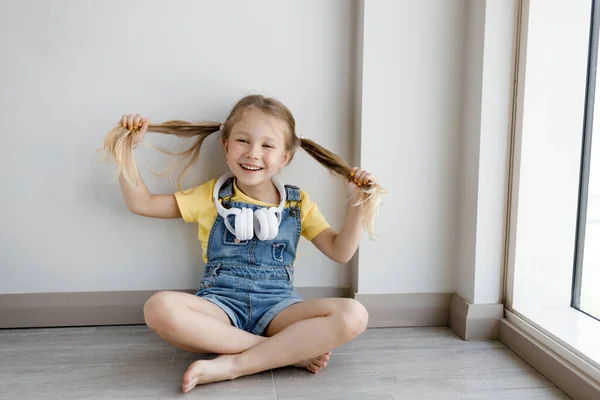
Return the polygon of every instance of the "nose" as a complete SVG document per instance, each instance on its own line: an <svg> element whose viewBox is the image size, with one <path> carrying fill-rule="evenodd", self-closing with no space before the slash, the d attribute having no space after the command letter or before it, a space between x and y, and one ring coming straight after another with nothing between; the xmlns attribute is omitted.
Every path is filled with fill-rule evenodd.
<svg viewBox="0 0 600 400"><path fill-rule="evenodd" d="M261 151L260 153L261 148L260 144L253 144L253 145L249 147L247 155L250 158L255 159L259 159L261 155Z"/></svg>

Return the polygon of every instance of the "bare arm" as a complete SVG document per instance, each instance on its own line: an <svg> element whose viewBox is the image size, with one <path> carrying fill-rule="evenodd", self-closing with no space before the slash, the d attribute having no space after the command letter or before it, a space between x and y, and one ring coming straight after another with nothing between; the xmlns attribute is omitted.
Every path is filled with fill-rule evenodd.
<svg viewBox="0 0 600 400"><path fill-rule="evenodd" d="M130 185L122 174L119 175L119 180L120 188L127 206L130 211L139 215L156 218L180 218L181 214L175 196L171 194L154 195L149 192L137 169L135 171L137 186ZM125 127L132 129L136 126L140 128L139 132L134 139L134 144L141 142L146 132L150 121L139 114L122 115L121 124Z"/></svg>
<svg viewBox="0 0 600 400"><path fill-rule="evenodd" d="M172 194L165 194L155 195L150 193L145 184L138 171L136 170L138 186L132 186L128 183L122 174L119 177L119 182L122 194L129 210L138 215L156 218L180 218L181 214L174 195Z"/></svg>
<svg viewBox="0 0 600 400"><path fill-rule="evenodd" d="M341 263L348 263L358 248L363 232L363 227L361 222L360 211L361 206L350 206L341 231L338 234L334 229L329 228L322 232L311 241L320 251L334 261Z"/></svg>
<svg viewBox="0 0 600 400"><path fill-rule="evenodd" d="M362 222L361 214L363 205L360 204L356 206L350 205L345 219L342 228L338 233L330 227L313 238L312 242L320 251L334 261L341 263L347 263L354 255L360 243L364 229ZM373 180L370 173L358 167L354 167L351 171L351 175L354 181L346 180L345 187L348 194L351 197L358 193L359 187Z"/></svg>

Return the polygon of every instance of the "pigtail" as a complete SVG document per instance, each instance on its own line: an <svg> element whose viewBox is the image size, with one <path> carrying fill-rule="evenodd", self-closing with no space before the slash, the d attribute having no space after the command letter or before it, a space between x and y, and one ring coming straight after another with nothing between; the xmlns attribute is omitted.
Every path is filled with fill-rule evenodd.
<svg viewBox="0 0 600 400"><path fill-rule="evenodd" d="M158 150L166 154L177 156L190 156L190 160L179 177L178 182L178 189L182 191L181 184L184 176L193 163L198 159L202 143L207 136L220 130L222 125L220 123L212 122L192 123L192 122L177 120L173 120L158 124L150 124L146 132L156 132L166 134L171 134L183 138L188 138L197 137L197 139L191 147L180 153L176 153L170 152L165 149L155 146ZM112 158L117 166L117 176L122 173L129 184L133 186L137 186L137 169L133 153L133 135L137 134L137 130L130 130L119 124L110 131L105 137L102 151L105 151L105 160Z"/></svg>
<svg viewBox="0 0 600 400"><path fill-rule="evenodd" d="M195 123L178 120L173 120L154 125L149 125L147 131L175 135L182 138L198 137L195 143L188 149L180 153L173 153L161 148L157 149L167 154L177 156L190 156L190 160L180 176L178 182L178 189L182 191L181 184L183 177L193 162L198 159L201 145L205 138L212 133L220 131L223 139L227 141L231 129L243 116L247 109L255 108L273 117L285 122L288 128L286 144L286 150L291 151L293 156L295 150L299 145L316 160L330 171L352 181L351 169L343 159L310 140L303 138L298 138L295 134L295 121L289 109L278 100L260 95L249 95L240 100L233 108L228 117L222 124L214 122ZM131 185L137 186L137 171L132 146L132 134L136 134L136 130L129 130L119 124L108 133L105 137L103 149L107 158L112 157L118 166L117 177L121 172ZM388 192L376 183L370 182L360 188L358 199L354 202L353 206L363 205L361 212L362 223L368 231L370 238L374 238L374 219L377 214L382 198Z"/></svg>
<svg viewBox="0 0 600 400"><path fill-rule="evenodd" d="M370 182L359 188L361 190L360 197L352 206L363 204L362 214L361 216L363 224L366 228L371 239L375 237L374 226L374 219L378 212L380 204L387 191L376 183ZM349 180L353 179L350 166L340 157L319 145L313 141L305 138L300 138L300 146L319 163L332 172Z"/></svg>

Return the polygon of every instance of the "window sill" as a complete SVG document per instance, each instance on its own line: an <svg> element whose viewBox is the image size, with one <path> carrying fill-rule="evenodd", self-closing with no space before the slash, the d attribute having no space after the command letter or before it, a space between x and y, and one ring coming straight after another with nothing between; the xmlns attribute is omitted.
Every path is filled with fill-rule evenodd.
<svg viewBox="0 0 600 400"><path fill-rule="evenodd" d="M506 318L523 330L531 335L598 382L600 382L600 321L593 318L571 307L533 307L526 309L520 308L519 311L506 311Z"/></svg>

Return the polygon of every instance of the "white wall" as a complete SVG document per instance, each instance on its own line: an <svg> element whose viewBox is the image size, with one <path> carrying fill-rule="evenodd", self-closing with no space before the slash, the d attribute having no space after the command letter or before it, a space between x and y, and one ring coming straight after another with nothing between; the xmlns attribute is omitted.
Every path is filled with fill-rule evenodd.
<svg viewBox="0 0 600 400"><path fill-rule="evenodd" d="M461 296L470 303L474 303L476 250L478 189L478 170L480 158L480 135L482 123L482 106L483 60L485 32L485 1L469 0L467 11L465 58L463 101L464 106L462 126L463 134L463 144L460 151L460 177L459 226L458 270L460 279L456 280L458 291Z"/></svg>
<svg viewBox="0 0 600 400"><path fill-rule="evenodd" d="M475 273L475 286L473 303L482 304L496 304L502 302L502 292L504 276L504 244L509 162L511 123L513 55L514 47L515 0L487 0L485 18L482 99L482 110L478 178L477 235Z"/></svg>
<svg viewBox="0 0 600 400"><path fill-rule="evenodd" d="M377 172L377 179L389 192L376 227L380 237L377 243L364 239L359 254L358 292L363 293L391 293L454 292L458 242L459 156L462 143L461 124L466 12L465 0L429 1L366 0L364 8L361 163Z"/></svg>
<svg viewBox="0 0 600 400"><path fill-rule="evenodd" d="M15 1L0 12L0 47L5 58L0 66L0 129L6 134L0 152L0 174L5 188L0 216L0 293L172 289L195 288L201 275L201 253L194 224L148 219L128 213L116 182L107 184L115 169L108 170L92 152L123 113L141 112L157 122L169 119L222 120L237 99L254 91L281 98L295 113L300 133L372 171L389 192L376 224L379 242L363 241L358 255L349 266L333 264L305 241L301 241L297 286L351 286L359 293L444 293L457 291L464 274L459 265L461 246L460 205L465 197L460 175L479 176L471 167L462 171L464 155L478 156L466 147L463 120L464 87L477 91L481 87L467 69L467 0L423 1L398 0L262 2L159 1L136 2ZM345 212L342 183L301 152L284 174L284 180L307 189L334 227L340 228ZM185 181L186 188L224 172L223 154L214 137L204 147L200 163ZM145 167L146 160L159 171L169 160L151 148L137 150L138 166L151 191L166 194L177 189L168 178L155 178ZM181 140L151 134L148 139L172 149L183 148ZM467 269L472 288L475 292L475 271ZM475 237L477 227L471 224L465 235ZM174 181L182 167L173 172Z"/></svg>
<svg viewBox="0 0 600 400"><path fill-rule="evenodd" d="M361 160L362 138L362 94L363 76L364 20L365 4L364 0L358 0L356 14L356 28L355 75L355 88L354 99L355 103L354 116L354 138L353 159L354 165L363 165ZM351 285L352 293L358 293L359 269L359 261L361 248L360 246L348 264L351 270Z"/></svg>
<svg viewBox="0 0 600 400"><path fill-rule="evenodd" d="M514 42L515 2L511 0L468 0L467 40L464 75L463 143L461 151L460 214L460 245L456 278L458 294L472 304L496 304L502 301L502 288L504 264L504 244L509 153L512 94L512 77Z"/></svg>
<svg viewBox="0 0 600 400"><path fill-rule="evenodd" d="M352 154L355 61L355 3L344 1L250 2L178 1L35 1L3 2L0 13L0 48L3 56L0 66L0 130L4 139L0 151L0 176L3 186L0 220L0 293L173 289L196 288L201 275L201 252L194 225L176 221L151 220L128 213L116 182L106 184L114 171L99 163L95 150L123 113L143 113L156 123L167 119L222 120L236 101L246 94L258 92L279 98L295 112L299 132L348 159ZM344 214L342 184L301 151L283 177L309 191L333 226L340 228ZM350 286L349 268L330 262L303 240L298 265L297 286ZM152 149L139 149L137 157L142 174L152 192L169 193L177 189L167 178L155 178L145 167L146 161L159 170L166 165L162 156ZM225 170L222 155L214 139L203 152L206 156L186 180L186 186L198 184ZM179 140L150 134L148 139L173 149L181 147ZM367 159L372 168L384 169Z"/></svg>

